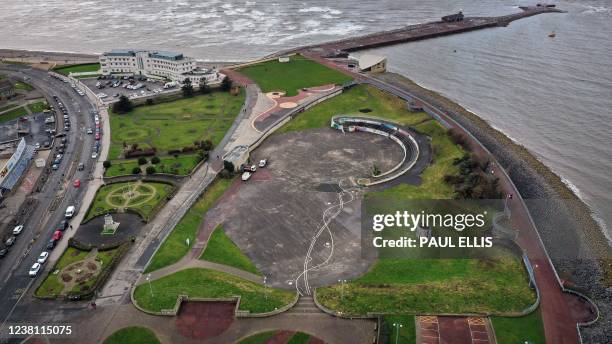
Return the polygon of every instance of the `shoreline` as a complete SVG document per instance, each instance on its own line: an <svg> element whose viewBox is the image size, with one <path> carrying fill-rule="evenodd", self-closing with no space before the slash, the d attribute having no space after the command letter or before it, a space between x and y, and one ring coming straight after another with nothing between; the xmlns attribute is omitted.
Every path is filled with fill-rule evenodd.
<svg viewBox="0 0 612 344"><path fill-rule="evenodd" d="M525 200L547 251L565 287L586 294L595 302L603 316L599 321L592 325L580 328L581 333L588 342L605 342L612 339L612 334L606 330L612 327L612 319L605 316L612 313L612 294L609 290L612 284L612 249L600 225L593 217L590 207L577 196L563 180L526 148L513 140L474 113L436 92L418 85L405 76L395 73L380 74L381 80L405 89L442 109L471 133L492 153L508 174Z"/></svg>
<svg viewBox="0 0 612 344"><path fill-rule="evenodd" d="M423 90L427 90L428 92L435 93L438 97L443 98L448 102L453 104L464 112L469 113L471 118L477 118L484 123L484 125L489 127L489 130L497 132L501 135L510 140L509 144L518 146L528 154L534 158L543 169L548 169L550 173L554 175L555 183L561 182L568 190L566 190L574 195L572 197L586 206L589 214L602 234L610 249L612 249L612 233L608 233L606 230L608 227L604 221L581 195L580 189L568 179L556 171L551 167L546 165L538 156L538 155L520 143L520 141L515 139L493 124L479 116L476 112L471 110L460 103L451 99L442 93L433 90L425 85L419 84L408 77L398 72L389 72L389 74L396 74L406 79ZM560 188L564 187L559 185Z"/></svg>

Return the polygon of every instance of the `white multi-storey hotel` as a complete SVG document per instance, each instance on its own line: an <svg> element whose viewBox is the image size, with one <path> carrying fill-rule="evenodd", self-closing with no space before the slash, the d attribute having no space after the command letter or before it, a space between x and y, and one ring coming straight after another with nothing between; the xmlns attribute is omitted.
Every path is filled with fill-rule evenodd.
<svg viewBox="0 0 612 344"><path fill-rule="evenodd" d="M139 75L156 78L165 78L173 81L182 82L186 79L189 78L193 84L199 84L203 77L209 83L213 83L221 81L225 76L212 70L201 69L196 66L196 61L192 58L186 57L181 53L158 51L136 50L118 49L103 53L100 57L101 70L103 75Z"/></svg>

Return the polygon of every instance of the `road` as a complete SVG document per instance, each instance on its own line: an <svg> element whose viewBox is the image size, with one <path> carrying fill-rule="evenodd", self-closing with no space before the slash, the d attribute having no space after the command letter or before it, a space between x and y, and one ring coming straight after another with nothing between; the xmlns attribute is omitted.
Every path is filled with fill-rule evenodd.
<svg viewBox="0 0 612 344"><path fill-rule="evenodd" d="M85 192L85 188L74 188L72 182L76 179L87 180L90 176L95 162L91 157L91 151L94 141L93 135L87 135L85 129L95 125L90 110L94 107L86 97L79 96L70 86L70 84L48 76L48 72L18 65L0 66L0 72L17 79L30 78L26 81L42 92L47 97L47 102L57 108L57 103L51 96L57 95L66 108L73 127L67 134L68 142L63 159L58 170L52 172L40 192L33 195L38 201L24 223L25 228L8 254L0 263L0 321L3 325L15 322L22 322L44 312L51 321L56 312L43 311L46 307L39 304L34 307L27 306L42 302L29 297L55 262L48 261L35 279L28 276L29 269L46 246L56 225L64 218L64 211L68 205L79 205ZM64 128L61 112L57 116L57 128ZM70 303L56 309L74 309L77 304ZM84 171L77 171L77 167L80 162L85 165Z"/></svg>

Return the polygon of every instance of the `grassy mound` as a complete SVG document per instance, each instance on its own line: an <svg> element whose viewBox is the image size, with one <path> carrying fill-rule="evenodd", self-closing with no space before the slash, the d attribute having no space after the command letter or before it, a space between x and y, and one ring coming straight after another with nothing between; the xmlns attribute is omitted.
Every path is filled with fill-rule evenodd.
<svg viewBox="0 0 612 344"><path fill-rule="evenodd" d="M219 226L214 230L200 259L222 264L230 266L259 275L261 275L261 273L253 263L240 249L226 234L221 226Z"/></svg>
<svg viewBox="0 0 612 344"><path fill-rule="evenodd" d="M137 287L134 293L135 302L142 308L152 311L159 311L163 309L171 309L175 306L178 295L187 295L193 298L228 298L237 296L241 297L239 309L256 313L269 312L291 303L295 297L295 293L272 288L266 288L262 285L225 273L207 269L192 268L179 271L151 282L154 297L150 292L149 285L145 283Z"/></svg>

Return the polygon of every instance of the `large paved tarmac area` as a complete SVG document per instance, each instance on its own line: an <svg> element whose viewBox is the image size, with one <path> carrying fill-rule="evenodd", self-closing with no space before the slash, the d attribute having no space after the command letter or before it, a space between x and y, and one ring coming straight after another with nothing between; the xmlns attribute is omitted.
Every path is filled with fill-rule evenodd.
<svg viewBox="0 0 612 344"><path fill-rule="evenodd" d="M355 179L367 176L375 163L383 172L396 165L401 159L403 153L400 147L391 140L370 133L358 133L344 134L331 129L325 128L272 136L252 154L251 160L256 162L264 158L269 159L269 166L257 171L251 179L224 196L222 201L208 215L222 222L226 232L254 262L273 286L289 289L295 288L295 280L303 271L304 261L312 240L322 226L324 210L339 202L339 181L344 189L355 189L343 195L344 208L329 224L333 238L324 230L314 245L309 266L314 266L325 261L333 249L333 255L326 266L308 273L311 287L336 283L338 279L356 278L366 271L371 262L361 259L360 242L360 191L354 184Z"/></svg>

